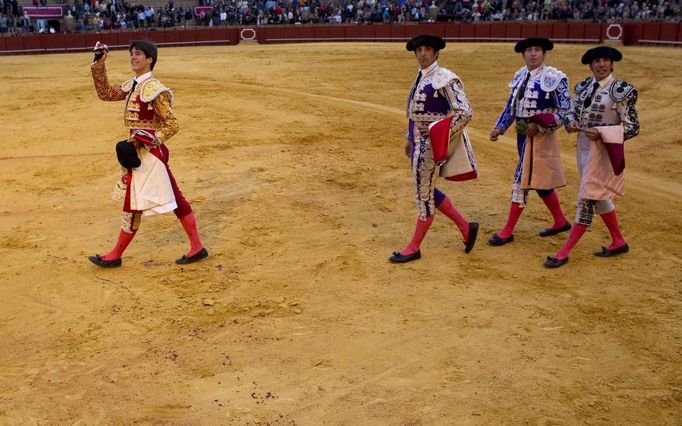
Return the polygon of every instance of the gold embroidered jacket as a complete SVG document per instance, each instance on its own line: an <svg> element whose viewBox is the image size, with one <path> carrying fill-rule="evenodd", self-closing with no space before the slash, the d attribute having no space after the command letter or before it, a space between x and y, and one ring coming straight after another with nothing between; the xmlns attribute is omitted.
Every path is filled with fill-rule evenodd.
<svg viewBox="0 0 682 426"><path fill-rule="evenodd" d="M106 101L117 101L126 100L126 105L124 111L124 124L131 132L138 129L151 130L159 140L159 144L165 142L179 131L179 125L172 108L172 92L153 76L136 85L135 89L131 91L134 79L127 80L119 86L111 86L108 81L105 64L100 61L92 64L91 69L96 91L99 98Z"/></svg>

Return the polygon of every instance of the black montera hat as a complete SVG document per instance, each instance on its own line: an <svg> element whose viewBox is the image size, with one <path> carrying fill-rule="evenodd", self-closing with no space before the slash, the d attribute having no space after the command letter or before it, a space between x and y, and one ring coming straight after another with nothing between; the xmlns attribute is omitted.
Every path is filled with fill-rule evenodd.
<svg viewBox="0 0 682 426"><path fill-rule="evenodd" d="M602 58L606 58L610 59L615 62L622 60L622 53L616 49L612 47L608 46L599 46L587 50L583 55L581 60L582 64L590 64L596 59Z"/></svg>
<svg viewBox="0 0 682 426"><path fill-rule="evenodd" d="M527 48L536 46L542 48L545 52L553 49L554 45L552 41L546 38L540 37L530 37L525 39L524 39L517 42L514 49L518 53L523 53Z"/></svg>
<svg viewBox="0 0 682 426"><path fill-rule="evenodd" d="M116 150L117 158L120 164L125 168L135 168L141 166L141 161L137 155L137 152L134 145L126 140L122 140L116 144Z"/></svg>
<svg viewBox="0 0 682 426"><path fill-rule="evenodd" d="M406 49L409 51L414 51L420 46L428 46L432 47L436 52L446 47L446 42L440 37L432 35L427 34L423 34L415 37L409 40L406 45Z"/></svg>

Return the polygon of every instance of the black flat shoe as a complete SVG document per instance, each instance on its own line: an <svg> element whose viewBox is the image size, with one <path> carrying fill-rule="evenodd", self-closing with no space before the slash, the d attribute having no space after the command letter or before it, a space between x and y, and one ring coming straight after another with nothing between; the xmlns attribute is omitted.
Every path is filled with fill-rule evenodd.
<svg viewBox="0 0 682 426"><path fill-rule="evenodd" d="M111 260L106 260L102 259L100 255L95 255L93 256L89 256L88 259L93 263L98 266L106 268L120 267L122 265L122 261L119 257L119 259Z"/></svg>
<svg viewBox="0 0 682 426"><path fill-rule="evenodd" d="M572 227L571 223L567 221L564 225L560 227L555 229L549 228L543 229L545 230L540 231L538 235L541 237L546 237L556 235L563 232L569 231Z"/></svg>
<svg viewBox="0 0 682 426"><path fill-rule="evenodd" d="M465 253L469 253L474 247L477 237L479 227L479 223L475 222L469 222L468 236L468 240L464 242L465 244Z"/></svg>
<svg viewBox="0 0 682 426"><path fill-rule="evenodd" d="M180 259L179 257L175 262L177 264L188 264L193 263L205 258L209 255L207 250L203 247L200 251L193 255L188 257L188 256L183 255Z"/></svg>
<svg viewBox="0 0 682 426"><path fill-rule="evenodd" d="M617 255L629 252L629 247L627 243L624 245L614 249L609 249L606 247L602 246L602 247L601 251L595 252L594 255L600 257L608 257Z"/></svg>
<svg viewBox="0 0 682 426"><path fill-rule="evenodd" d="M562 266L568 262L569 258L567 257L563 259L559 259L555 257L548 256L546 261L544 262L544 266L547 268L558 268Z"/></svg>
<svg viewBox="0 0 682 426"><path fill-rule="evenodd" d="M389 261L392 263L406 263L412 261L417 260L421 258L421 255L420 250L415 251L417 252L411 254L405 255L398 253L400 252L395 252L389 257Z"/></svg>
<svg viewBox="0 0 682 426"><path fill-rule="evenodd" d="M514 238L513 233L511 236L504 238L500 237L496 234L494 234L488 241L489 244L495 246L501 246L514 241Z"/></svg>

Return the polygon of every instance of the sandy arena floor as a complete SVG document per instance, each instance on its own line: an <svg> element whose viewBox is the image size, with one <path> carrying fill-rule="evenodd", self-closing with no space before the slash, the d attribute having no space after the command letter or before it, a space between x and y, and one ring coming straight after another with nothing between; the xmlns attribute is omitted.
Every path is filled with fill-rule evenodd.
<svg viewBox="0 0 682 426"><path fill-rule="evenodd" d="M496 144L486 138L507 98L507 83L522 61L509 44L449 44L439 62L460 75L476 112L470 128L482 175L476 182L440 184L466 216L481 223L479 242L471 255L464 254L456 227L439 215L422 248L423 260L402 266L388 264L387 257L409 239L415 222L410 171L402 150L405 129L404 100L417 67L402 43L217 46L161 49L156 75L173 89L182 132L169 141L172 168L195 213L211 259L183 268L173 263L189 247L174 214L145 219L119 270L102 270L89 263L86 256L110 250L120 225L120 205L109 198L118 172L113 143L125 136L121 117L123 104L98 101L89 74L90 53L0 57L0 105L2 110L0 240L0 424L244 424L359 425L523 424L538 425L611 424L682 425L682 216L682 140L679 134L682 49L626 47L615 74L634 83L640 91L641 136L627 143L626 196L616 204L631 253L605 260L591 254L610 239L599 218L560 270L546 270L541 263L563 243L565 235L545 239L535 236L551 220L542 203L534 194L510 245L494 248L484 243L506 220L511 175L517 158L511 131ZM546 62L568 72L572 85L590 73L579 61L587 45L558 45ZM559 191L565 212L573 218L578 184L574 155L574 137L560 131L569 185ZM115 51L108 59L110 81L121 82L131 74L126 51Z"/></svg>

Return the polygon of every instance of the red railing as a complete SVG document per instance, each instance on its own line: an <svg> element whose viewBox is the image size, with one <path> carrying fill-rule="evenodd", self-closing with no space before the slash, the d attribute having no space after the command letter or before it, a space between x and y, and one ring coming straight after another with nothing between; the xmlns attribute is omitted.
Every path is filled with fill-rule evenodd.
<svg viewBox="0 0 682 426"><path fill-rule="evenodd" d="M427 33L438 35L451 42L482 41L512 41L531 36L544 36L559 42L596 44L608 40L625 44L651 44L675 46L682 46L682 23L649 23L631 22L619 24L604 24L579 22L563 23L540 22L536 23L501 22L497 23L463 24L441 23L396 25L315 25L193 28L143 31L116 31L97 33L65 33L0 37L0 54L41 53L80 51L90 50L97 40L113 48L126 48L133 39L149 39L161 46L200 45L234 45L240 42L255 41L262 44L276 43L342 41L389 41L402 42L418 34Z"/></svg>

